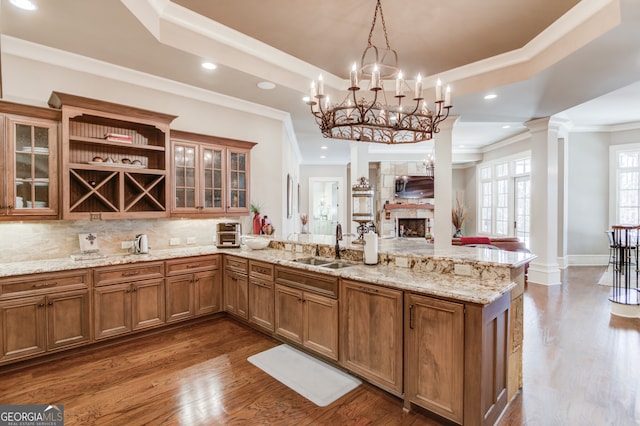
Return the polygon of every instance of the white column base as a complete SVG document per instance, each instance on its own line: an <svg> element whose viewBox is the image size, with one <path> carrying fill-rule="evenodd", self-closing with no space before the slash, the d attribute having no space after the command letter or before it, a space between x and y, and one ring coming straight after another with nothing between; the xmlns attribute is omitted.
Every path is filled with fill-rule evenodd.
<svg viewBox="0 0 640 426"><path fill-rule="evenodd" d="M562 283L561 278L561 272L558 264L540 264L533 261L528 268L528 282L545 285L558 285Z"/></svg>

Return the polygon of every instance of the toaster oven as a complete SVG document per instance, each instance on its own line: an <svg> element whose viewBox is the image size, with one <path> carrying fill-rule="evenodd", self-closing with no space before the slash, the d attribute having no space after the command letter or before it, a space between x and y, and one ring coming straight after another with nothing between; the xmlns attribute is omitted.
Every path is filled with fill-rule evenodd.
<svg viewBox="0 0 640 426"><path fill-rule="evenodd" d="M225 222L223 223L218 223L217 226L216 239L218 248L236 248L240 247L241 239L241 227L240 223L234 222Z"/></svg>

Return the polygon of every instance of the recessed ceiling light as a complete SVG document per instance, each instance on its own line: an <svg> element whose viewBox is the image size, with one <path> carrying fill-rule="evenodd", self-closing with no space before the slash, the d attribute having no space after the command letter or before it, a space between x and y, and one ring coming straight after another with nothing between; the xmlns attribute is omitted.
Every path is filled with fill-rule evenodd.
<svg viewBox="0 0 640 426"><path fill-rule="evenodd" d="M24 10L32 11L37 9L37 6L30 0L11 0L11 4L12 4L17 7Z"/></svg>
<svg viewBox="0 0 640 426"><path fill-rule="evenodd" d="M497 98L497 95L495 94L488 94L484 96L484 99L487 100L491 100Z"/></svg>
<svg viewBox="0 0 640 426"><path fill-rule="evenodd" d="M204 62L200 65L202 65L202 67L208 70L213 70L217 68L217 65L213 63L209 62Z"/></svg>
<svg viewBox="0 0 640 426"><path fill-rule="evenodd" d="M319 147L323 150L327 150L328 148L328 147L323 145L324 146Z"/></svg>
<svg viewBox="0 0 640 426"><path fill-rule="evenodd" d="M508 129L512 126L508 125L503 125L502 128L504 129Z"/></svg>
<svg viewBox="0 0 640 426"><path fill-rule="evenodd" d="M321 155L320 157L321 159L325 159L327 157L325 155Z"/></svg>
<svg viewBox="0 0 640 426"><path fill-rule="evenodd" d="M275 88L277 86L273 83L268 81L261 81L263 82L259 82L257 85L260 89L267 90L271 90Z"/></svg>
<svg viewBox="0 0 640 426"><path fill-rule="evenodd" d="M306 96L302 98L303 102L308 103L310 99L310 97L308 96Z"/></svg>

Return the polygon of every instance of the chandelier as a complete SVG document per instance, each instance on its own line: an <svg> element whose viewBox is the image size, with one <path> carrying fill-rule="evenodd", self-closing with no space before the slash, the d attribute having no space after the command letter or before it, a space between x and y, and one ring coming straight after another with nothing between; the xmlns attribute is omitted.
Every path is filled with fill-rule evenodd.
<svg viewBox="0 0 640 426"><path fill-rule="evenodd" d="M439 133L438 125L448 117L451 106L451 93L449 85L443 93L441 80L437 80L434 106L432 110L423 96L423 83L419 73L412 91L398 66L398 54L390 46L380 0L377 1L367 45L363 52L359 69L355 62L350 73L350 84L343 102L331 104L329 97L325 94L322 76L311 84L309 99L307 103L324 137L356 141L393 144L414 143L432 139L434 133ZM379 12L386 46L381 52L372 42L372 38ZM385 79L395 79L395 97L388 103L383 83ZM369 98L356 98L363 80L368 81ZM403 100L409 96L414 95L403 104Z"/></svg>

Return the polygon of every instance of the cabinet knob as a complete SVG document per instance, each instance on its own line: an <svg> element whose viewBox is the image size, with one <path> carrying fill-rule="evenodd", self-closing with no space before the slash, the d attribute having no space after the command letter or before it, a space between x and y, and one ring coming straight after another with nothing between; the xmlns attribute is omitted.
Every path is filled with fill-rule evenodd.
<svg viewBox="0 0 640 426"><path fill-rule="evenodd" d="M53 301L49 301L47 304L48 306L52 306L53 305Z"/></svg>
<svg viewBox="0 0 640 426"><path fill-rule="evenodd" d="M8 209L12 209L15 207L12 205L8 205L7 207Z"/></svg>
<svg viewBox="0 0 640 426"><path fill-rule="evenodd" d="M46 305L44 303L40 303L39 302L38 307L43 307Z"/></svg>

